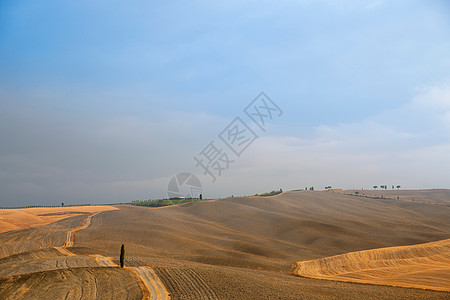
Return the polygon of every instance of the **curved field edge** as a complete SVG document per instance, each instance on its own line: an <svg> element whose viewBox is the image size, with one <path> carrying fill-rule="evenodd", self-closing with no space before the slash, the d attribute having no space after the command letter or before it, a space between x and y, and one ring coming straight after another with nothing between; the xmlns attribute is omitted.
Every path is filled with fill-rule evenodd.
<svg viewBox="0 0 450 300"><path fill-rule="evenodd" d="M370 284L426 289L450 292L450 238L440 241L408 246L391 247L360 251L354 252L312 260L296 262L291 268L290 273L297 276L319 279Z"/></svg>

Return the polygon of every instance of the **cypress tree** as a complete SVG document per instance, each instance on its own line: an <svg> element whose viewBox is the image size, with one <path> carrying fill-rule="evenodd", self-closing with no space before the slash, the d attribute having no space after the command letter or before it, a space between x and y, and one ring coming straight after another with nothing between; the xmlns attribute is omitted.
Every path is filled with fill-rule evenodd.
<svg viewBox="0 0 450 300"><path fill-rule="evenodd" d="M123 268L124 264L124 260L125 252L124 245L123 243L121 247L120 260L120 267Z"/></svg>

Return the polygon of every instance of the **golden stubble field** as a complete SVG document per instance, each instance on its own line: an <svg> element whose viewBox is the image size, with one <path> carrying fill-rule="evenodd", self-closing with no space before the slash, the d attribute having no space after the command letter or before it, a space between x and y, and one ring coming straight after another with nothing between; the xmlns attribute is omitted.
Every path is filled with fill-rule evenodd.
<svg viewBox="0 0 450 300"><path fill-rule="evenodd" d="M292 275L302 276L312 278L350 282L364 283L437 290L450 292L450 239L440 241L408 246L391 247L347 253L315 260L304 261L300 261L294 264L291 270Z"/></svg>

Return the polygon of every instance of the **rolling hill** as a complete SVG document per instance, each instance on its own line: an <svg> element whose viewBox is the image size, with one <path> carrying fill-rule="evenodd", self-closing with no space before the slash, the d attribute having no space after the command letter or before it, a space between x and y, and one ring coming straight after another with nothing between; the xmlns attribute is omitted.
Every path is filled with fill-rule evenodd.
<svg viewBox="0 0 450 300"><path fill-rule="evenodd" d="M373 285L368 285L291 276L289 272L294 262L318 260L347 253L387 247L408 246L448 239L450 231L450 207L409 201L358 197L331 192L305 191L293 191L270 197L238 197L172 206L159 209L121 205L112 210L101 212L92 217L89 227L76 232L73 246L66 249L74 254L70 257L53 251L64 244L67 232L81 225L87 214L60 220L54 223L21 230L0 233L0 268L5 267L0 283L0 296L10 297L14 282L33 281L34 275L40 272L63 272L75 269L91 270L96 262L90 255L97 254L110 257L117 263L120 246L126 244L126 265L131 268L150 267L165 286L174 299L199 299L199 295L205 293L205 299L255 298L308 299L338 298L343 299L367 298L388 299L442 299L450 297L450 293L420 289ZM450 274L445 271L429 275L449 278ZM74 281L66 286L76 288L80 284ZM126 276L135 276L129 269ZM437 198L446 196L440 192Z"/></svg>

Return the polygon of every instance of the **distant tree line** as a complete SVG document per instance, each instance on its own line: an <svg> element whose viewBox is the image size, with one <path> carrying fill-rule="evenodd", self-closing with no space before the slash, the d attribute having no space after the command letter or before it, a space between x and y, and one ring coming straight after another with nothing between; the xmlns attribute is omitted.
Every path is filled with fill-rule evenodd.
<svg viewBox="0 0 450 300"><path fill-rule="evenodd" d="M381 185L379 186L382 190L383 189L387 190L388 189L388 185ZM392 189L393 189L397 188L398 190L402 187L399 185L396 186L392 185ZM375 189L378 189L378 186L376 185L374 185L373 188L373 189L377 190Z"/></svg>
<svg viewBox="0 0 450 300"><path fill-rule="evenodd" d="M77 204L67 205L61 204L63 205L31 205L25 206L7 207L0 207L0 209L16 209L33 208L45 208L64 207L68 207L87 206L91 206L91 204ZM103 204L97 204L100 205L105 205Z"/></svg>
<svg viewBox="0 0 450 300"><path fill-rule="evenodd" d="M137 206L156 207L170 206L172 205L181 204L189 202L194 202L206 200L208 199L203 199L203 195L201 194L200 193L199 198L190 198L170 199L166 199L150 200L152 199L140 201L142 200L136 200L129 203L127 203L133 205Z"/></svg>
<svg viewBox="0 0 450 300"><path fill-rule="evenodd" d="M278 190L273 190L273 191L261 194L256 194L253 196L271 196L281 194L283 192L281 188Z"/></svg>

